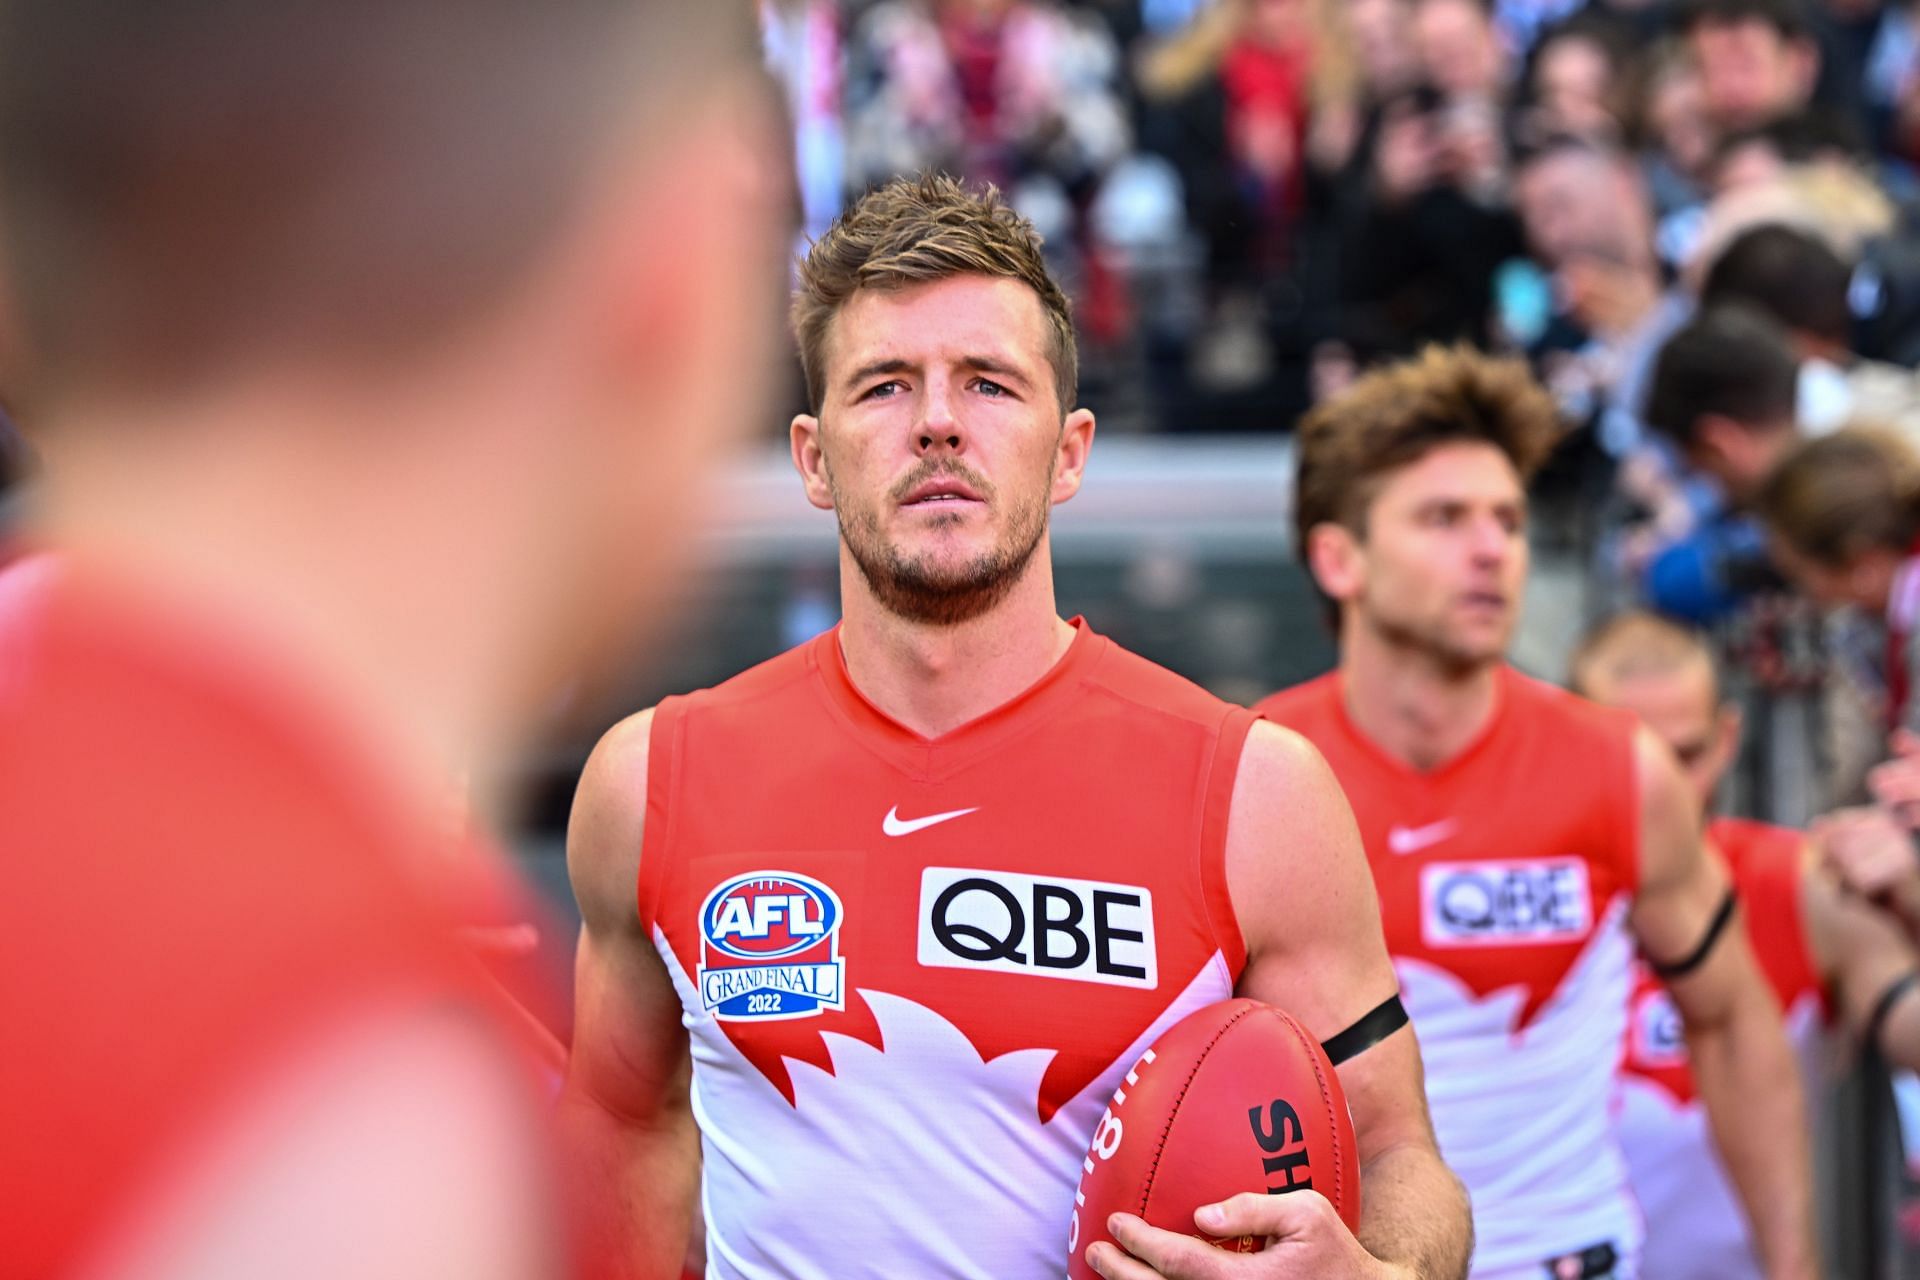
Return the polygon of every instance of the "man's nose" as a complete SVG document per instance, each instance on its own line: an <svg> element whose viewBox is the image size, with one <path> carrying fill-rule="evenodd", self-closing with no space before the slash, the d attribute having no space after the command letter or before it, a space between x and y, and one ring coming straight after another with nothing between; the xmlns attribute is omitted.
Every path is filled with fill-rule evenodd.
<svg viewBox="0 0 1920 1280"><path fill-rule="evenodd" d="M928 388L922 402L922 411L915 427L914 449L916 453L923 456L942 450L956 453L965 452L965 435L954 409L952 398L945 387L935 386Z"/></svg>

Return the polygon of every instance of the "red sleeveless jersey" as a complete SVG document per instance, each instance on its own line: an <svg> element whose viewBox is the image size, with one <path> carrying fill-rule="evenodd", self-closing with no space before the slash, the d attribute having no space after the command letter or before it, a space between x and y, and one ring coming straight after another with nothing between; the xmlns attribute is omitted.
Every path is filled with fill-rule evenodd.
<svg viewBox="0 0 1920 1280"><path fill-rule="evenodd" d="M848 678L836 629L713 690L662 702L653 720L639 908L680 991L694 1056L694 1107L703 1135L710 1274L724 1277L1039 1276L1062 1270L1075 1188L1091 1130L1117 1081L1145 1045L1187 1011L1230 995L1245 957L1223 878L1225 827L1239 755L1252 718L1076 623L1069 651L1034 687L987 715L931 741L897 724L867 701Z"/></svg>
<svg viewBox="0 0 1920 1280"><path fill-rule="evenodd" d="M1478 738L1452 760L1424 772L1394 758L1362 734L1347 715L1339 672L1269 698L1257 709L1308 738L1323 752L1353 806L1379 894L1387 942L1421 1043L1433 1118L1444 1156L1472 1193L1477 1239L1474 1276L1539 1274L1544 1262L1606 1243L1629 1258L1640 1233L1608 1115L1615 1070L1622 1055L1633 946L1623 921L1638 879L1638 805L1630 713L1603 708L1501 667L1494 713Z"/></svg>
<svg viewBox="0 0 1920 1280"><path fill-rule="evenodd" d="M1638 968L1627 1054L1620 1083L1619 1130L1634 1186L1647 1215L1646 1273L1667 1280L1758 1280L1761 1273L1737 1196L1719 1160L1688 1064L1680 1017L1663 985L1641 964ZM1783 1010L1788 1035L1815 1097L1827 1005L1818 966L1805 932L1801 893L1806 837L1801 831L1725 817L1710 824L1709 836L1728 861L1753 951Z"/></svg>
<svg viewBox="0 0 1920 1280"><path fill-rule="evenodd" d="M467 1005L485 1020L502 1014L484 979L401 868L422 857L421 837L331 727L318 725L305 698L224 637L89 585L69 586L42 560L0 573L0 935L0 1021L8 1046L0 1061L0 1271L16 1276L57 1277L79 1270L249 1094L339 1025L371 1013L416 1006ZM516 1031L497 1020L503 1052Z"/></svg>

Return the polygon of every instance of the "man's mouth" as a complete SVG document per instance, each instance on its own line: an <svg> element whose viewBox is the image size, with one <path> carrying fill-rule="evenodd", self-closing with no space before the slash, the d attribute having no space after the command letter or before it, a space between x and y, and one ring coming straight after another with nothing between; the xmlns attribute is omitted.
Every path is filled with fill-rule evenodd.
<svg viewBox="0 0 1920 1280"><path fill-rule="evenodd" d="M978 493L964 482L952 477L938 477L922 484L913 489L902 502L902 506L924 506L931 507L978 502L982 501Z"/></svg>

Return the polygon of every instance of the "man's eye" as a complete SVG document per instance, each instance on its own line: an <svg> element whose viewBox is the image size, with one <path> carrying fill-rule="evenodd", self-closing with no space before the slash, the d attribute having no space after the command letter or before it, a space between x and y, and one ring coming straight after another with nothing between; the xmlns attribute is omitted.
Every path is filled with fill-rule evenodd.
<svg viewBox="0 0 1920 1280"><path fill-rule="evenodd" d="M904 385L897 379L880 383L863 393L861 399L887 398L905 389Z"/></svg>
<svg viewBox="0 0 1920 1280"><path fill-rule="evenodd" d="M995 398L1008 394L1007 388L991 380L982 378L976 381L976 388L991 398Z"/></svg>

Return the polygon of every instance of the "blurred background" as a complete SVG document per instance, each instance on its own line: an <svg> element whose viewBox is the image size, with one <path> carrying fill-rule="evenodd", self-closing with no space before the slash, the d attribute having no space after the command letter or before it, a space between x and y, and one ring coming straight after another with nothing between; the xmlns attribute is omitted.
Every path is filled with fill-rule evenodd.
<svg viewBox="0 0 1920 1280"><path fill-rule="evenodd" d="M1529 673L1560 681L1575 640L1593 620L1633 603L1709 628L1750 727L1725 810L1795 826L1857 795L1867 763L1831 732L1835 704L1873 698L1881 636L1794 594L1768 568L1762 538L1721 475L1698 469L1683 442L1706 415L1739 416L1750 354L1736 339L1673 356L1669 342L1726 302L1755 312L1786 361L1792 425L1816 433L1862 415L1920 432L1920 3L1842 0L763 0L764 57L790 108L796 254L859 193L898 174L933 168L998 186L1043 234L1052 269L1075 303L1085 403L1100 426L1085 492L1055 514L1061 608L1233 701L1249 701L1330 667L1332 641L1289 543L1289 434L1299 414L1374 362L1457 339L1527 357L1561 404L1565 441L1535 490L1534 577L1514 660ZM786 459L786 417L805 408L795 359L782 404L725 479L704 566L688 576L673 631L633 673L625 710L720 681L833 625L839 617L834 519L807 506ZM1819 1150L1835 1276L1920 1275L1920 1204L1884 1075L1850 1068L1827 1103ZM568 913L562 834L573 786L606 710L560 703L547 746L517 763L531 796L517 842L532 875ZM32 462L0 418L0 500Z"/></svg>

